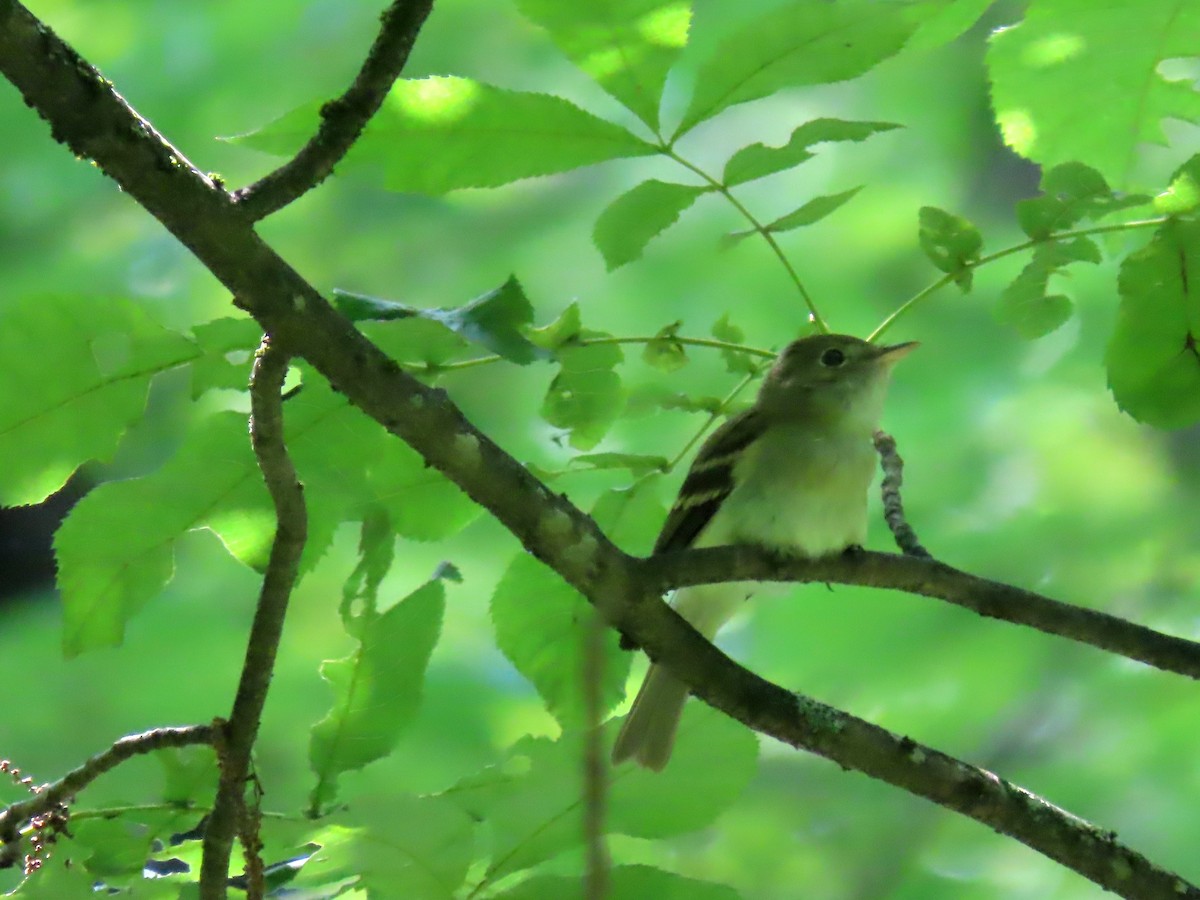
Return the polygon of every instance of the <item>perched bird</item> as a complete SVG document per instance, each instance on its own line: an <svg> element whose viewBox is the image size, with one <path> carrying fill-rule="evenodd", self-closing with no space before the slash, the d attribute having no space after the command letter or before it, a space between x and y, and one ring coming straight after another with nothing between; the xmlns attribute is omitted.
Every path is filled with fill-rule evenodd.
<svg viewBox="0 0 1200 900"><path fill-rule="evenodd" d="M782 352L764 380L753 406L721 425L700 448L655 544L654 554L695 547L750 543L814 559L864 544L867 528L867 497L877 461L872 438L878 428L893 364L917 346L915 342L880 347L851 336L826 334L797 339ZM632 758L647 768L660 771L669 760L688 688L664 668L652 664L615 743L612 756L614 764ZM740 582L681 588L673 599L674 609L710 640L753 592L758 583Z"/></svg>

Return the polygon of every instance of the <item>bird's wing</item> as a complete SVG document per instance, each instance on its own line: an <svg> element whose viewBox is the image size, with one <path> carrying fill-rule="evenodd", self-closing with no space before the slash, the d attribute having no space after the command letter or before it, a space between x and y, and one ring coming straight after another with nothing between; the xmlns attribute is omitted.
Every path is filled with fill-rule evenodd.
<svg viewBox="0 0 1200 900"><path fill-rule="evenodd" d="M690 546L712 518L722 502L733 489L733 464L741 452L765 431L766 421L756 409L752 408L727 421L710 436L696 456L654 546L653 554L685 549Z"/></svg>

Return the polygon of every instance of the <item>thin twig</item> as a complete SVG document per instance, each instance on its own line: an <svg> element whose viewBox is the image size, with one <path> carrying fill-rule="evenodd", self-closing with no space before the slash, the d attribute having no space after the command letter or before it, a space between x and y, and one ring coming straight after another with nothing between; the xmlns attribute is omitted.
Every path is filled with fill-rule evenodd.
<svg viewBox="0 0 1200 900"><path fill-rule="evenodd" d="M281 392L289 357L267 337L256 355L251 382L251 439L258 463L275 508L277 527L249 638L239 686L219 747L220 779L214 806L205 831L199 891L202 900L224 900L233 838L245 816L245 789L251 756L271 678L289 600L306 538L307 517L302 488L284 443Z"/></svg>
<svg viewBox="0 0 1200 900"><path fill-rule="evenodd" d="M34 817L45 815L70 799L97 778L130 758L162 749L212 743L214 729L208 724L183 727L164 727L121 738L110 747L93 757L55 782L40 787L29 799L12 804L0 812L0 869L12 865L19 850L19 832Z"/></svg>
<svg viewBox="0 0 1200 900"><path fill-rule="evenodd" d="M257 182L236 192L233 197L252 220L257 221L281 209L326 179L355 142L370 119L379 109L392 85L403 69L419 31L432 7L432 0L397 0L382 14L380 31L353 83L341 97L321 107L321 123L316 133L293 159Z"/></svg>
<svg viewBox="0 0 1200 900"><path fill-rule="evenodd" d="M894 437L879 429L874 436L874 445L879 455L884 476L881 487L885 520L903 554L931 559L931 554L921 545L914 531L905 517L900 489L903 483L903 460L898 454Z"/></svg>
<svg viewBox="0 0 1200 900"><path fill-rule="evenodd" d="M585 636L583 659L583 692L586 720L583 767L583 819L586 862L584 893L585 900L602 900L609 894L610 860L605 838L605 823L607 804L607 783L609 768L603 745L603 722L604 712L602 696L605 664L604 639L607 629L599 615L594 612L584 626Z"/></svg>

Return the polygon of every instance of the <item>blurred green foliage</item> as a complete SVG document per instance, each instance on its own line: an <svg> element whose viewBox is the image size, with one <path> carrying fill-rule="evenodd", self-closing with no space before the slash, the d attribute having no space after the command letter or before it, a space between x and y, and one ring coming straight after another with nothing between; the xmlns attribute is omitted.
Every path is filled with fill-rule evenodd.
<svg viewBox="0 0 1200 900"><path fill-rule="evenodd" d="M696 2L690 34L686 4L643 0L578 5L443 0L424 28L402 82L337 177L263 223L260 232L320 290L396 301L362 329L409 369L445 388L477 426L586 509L629 551L647 552L698 429L760 358L701 338L770 351L810 328L810 305L836 331L922 340L923 348L898 370L886 422L907 461L905 505L924 543L951 565L1195 637L1200 567L1197 322L1196 72L1181 57L1200 44L1198 13L1161 0L1124 10L1066 0L1013 3ZM245 382L257 337L212 276L90 165L67 157L12 89L0 88L0 198L0 500L36 502L81 464L102 484L78 506L57 537L62 595L28 597L7 607L0 655L20 677L0 729L0 752L38 780L52 780L123 733L223 716L231 701L272 522L245 435ZM318 891L340 883L368 896L563 897L579 883L581 640L589 608L441 477L299 365L284 414L314 523L256 755L269 863L322 846L290 885ZM808 586L764 599L721 642L764 676L998 772L1103 827L1194 881L1196 690L1177 677L907 594ZM609 814L618 896L876 898L1095 897L1100 889L1019 845L893 789L767 742L759 749L745 730L693 702L667 772L614 771ZM30 5L199 167L238 187L261 175L306 136L320 102L344 89L372 38L378 10L367 4L48 0ZM74 808L70 854L112 885L138 881L138 896L178 896L172 880L140 881L140 860L195 852L151 843L194 826L211 790L211 758L176 754L130 762L88 788ZM18 896L83 897L91 880L52 864ZM603 701L616 703L631 659L612 640ZM762 241L743 212L784 230ZM462 582L429 580L449 560ZM890 546L880 519L871 546Z"/></svg>

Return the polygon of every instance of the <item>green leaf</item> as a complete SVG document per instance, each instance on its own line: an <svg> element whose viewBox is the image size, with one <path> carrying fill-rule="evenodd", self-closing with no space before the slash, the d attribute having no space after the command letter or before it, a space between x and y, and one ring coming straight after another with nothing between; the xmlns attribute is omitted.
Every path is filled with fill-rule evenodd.
<svg viewBox="0 0 1200 900"><path fill-rule="evenodd" d="M437 196L456 189L495 187L526 178L547 175L613 159L651 155L660 151L624 128L586 112L562 98L546 94L509 91L466 78L437 76L396 81L385 103L348 156L344 168L367 168L383 172L388 189ZM319 105L309 104L253 133L232 139L236 142L279 155L291 155L309 139L319 121Z"/></svg>
<svg viewBox="0 0 1200 900"><path fill-rule="evenodd" d="M1016 204L1017 217L1023 231L1035 240L1043 240L1055 233L1069 229L1082 219L1097 219L1114 211L1148 203L1150 198L1139 195L1117 197L1099 172L1080 163L1066 163L1048 171L1043 175L1041 196L1021 201Z"/></svg>
<svg viewBox="0 0 1200 900"><path fill-rule="evenodd" d="M906 45L906 52L923 52L939 47L956 39L972 27L992 5L995 0L954 0L944 4L921 24Z"/></svg>
<svg viewBox="0 0 1200 900"><path fill-rule="evenodd" d="M247 391L253 356L262 339L262 327L252 318L224 317L192 327L193 338L201 353L191 364L192 386L192 398L198 398L211 388Z"/></svg>
<svg viewBox="0 0 1200 900"><path fill-rule="evenodd" d="M561 346L557 353L561 368L551 383L541 409L541 416L552 425L568 430L570 446L580 449L591 449L601 440L620 413L624 403L620 379L613 368L624 358L619 347L613 344L587 344ZM581 332L582 336L593 337L598 333Z"/></svg>
<svg viewBox="0 0 1200 900"><path fill-rule="evenodd" d="M95 877L90 875L83 866L71 865L71 859L64 854L60 846L59 852L44 862L41 868L27 875L12 895L23 900L96 900Z"/></svg>
<svg viewBox="0 0 1200 900"><path fill-rule="evenodd" d="M565 728L579 728L586 724L583 697L583 655L590 629L604 628L602 639L605 676L601 690L604 706L609 709L621 700L631 655L621 650L617 634L600 623L592 606L553 571L531 556L523 552L513 558L496 586L491 603L491 614L497 645L518 671L532 683L550 711Z"/></svg>
<svg viewBox="0 0 1200 900"><path fill-rule="evenodd" d="M1168 188L1153 199L1154 208L1158 213L1166 215L1181 215L1200 208L1200 154L1196 154L1185 163L1172 175Z"/></svg>
<svg viewBox="0 0 1200 900"><path fill-rule="evenodd" d="M96 877L107 878L140 874L151 851L151 835L134 828L127 822L121 819L93 818L71 823L72 835L77 842L91 851L84 863L87 871Z"/></svg>
<svg viewBox="0 0 1200 900"><path fill-rule="evenodd" d="M311 797L312 809L321 809L336 797L338 776L388 755L417 712L428 661L441 630L445 601L443 584L435 578L382 614L366 613L355 630L360 645L345 659L325 661L320 672L334 690L334 703L329 713L312 728L309 751L310 766L318 778Z"/></svg>
<svg viewBox="0 0 1200 900"><path fill-rule="evenodd" d="M70 656L94 647L120 644L125 623L164 587L173 573L175 541L190 530L205 527L214 531L237 560L261 570L265 567L275 526L274 513L247 439L245 416L225 411L199 421L174 458L148 477L99 485L74 507L55 538L64 613L64 651ZM337 525L376 506L385 510L397 533L417 540L435 540L455 533L480 513L479 507L403 442L390 435L316 377L307 378L305 390L285 404L285 437L304 486L310 526L301 569L308 571L329 545Z"/></svg>
<svg viewBox="0 0 1200 900"><path fill-rule="evenodd" d="M523 365L538 359L548 358L549 354L526 338L522 330L533 322L533 308L516 278L511 276L504 284L460 307L427 309L336 289L333 294L336 307L354 322L366 319L381 321L419 317L437 322L469 341L482 345L505 358Z"/></svg>
<svg viewBox="0 0 1200 900"><path fill-rule="evenodd" d="M639 258L648 242L675 222L681 213L710 188L664 182L652 179L639 184L609 204L597 219L593 232L593 240L603 256L609 271Z"/></svg>
<svg viewBox="0 0 1200 900"><path fill-rule="evenodd" d="M645 865L625 865L613 868L609 874L610 900L643 900L650 897L656 900L739 900L739 893L729 886L698 880ZM509 890L495 896L497 900L550 900L556 898L585 896L582 878L554 875L535 875Z"/></svg>
<svg viewBox="0 0 1200 900"><path fill-rule="evenodd" d="M690 4L679 0L580 0L567 4L554 0L518 0L517 5L523 15L546 29L555 43L572 62L589 75L606 91L632 111L653 130L657 130L659 106L667 73L686 44L691 15Z"/></svg>
<svg viewBox="0 0 1200 900"><path fill-rule="evenodd" d="M673 372L686 365L688 360L684 346L677 338L677 332L682 326L682 321L677 321L660 329L652 340L647 343L643 352L643 359L647 364L664 372Z"/></svg>
<svg viewBox="0 0 1200 900"><path fill-rule="evenodd" d="M378 588L390 570L394 559L395 543L395 530L385 510L373 508L366 511L363 517L359 546L359 561L344 583L339 613L348 634L361 639L360 629L364 623L369 623L377 610ZM362 608L356 608L355 602L362 600Z"/></svg>
<svg viewBox="0 0 1200 900"><path fill-rule="evenodd" d="M164 587L174 572L174 542L187 531L218 520L225 526L234 552L264 560L274 523L270 503L250 450L244 415L228 412L214 415L198 423L174 458L149 477L101 484L76 504L56 534L55 544L64 614L63 645L66 656L102 646L115 646L121 642L125 623Z"/></svg>
<svg viewBox="0 0 1200 900"><path fill-rule="evenodd" d="M1112 183L1126 187L1132 178L1139 143L1166 144L1161 123L1168 118L1200 123L1200 94L1189 79L1169 81L1158 70L1163 60L1196 55L1196 36L1200 31L1200 7L1188 0L1141 0L1137 3L1094 3L1089 0L1037 0L1029 4L1023 22L994 34L987 59L991 77L993 106L1006 143L1016 152L1047 167L1078 160L1100 171ZM1088 102L1102 85L1102 102Z"/></svg>
<svg viewBox="0 0 1200 900"><path fill-rule="evenodd" d="M126 428L142 416L152 376L194 359L199 353L189 340L156 324L140 307L123 300L64 295L11 298L0 304L0 460L4 460L0 483L0 506L38 503L63 486L76 467L92 459L110 460Z"/></svg>
<svg viewBox="0 0 1200 900"><path fill-rule="evenodd" d="M973 275L971 267L979 259L982 248L982 238L977 228L966 219L935 207L922 207L919 213L919 242L928 258L942 271L954 276L955 283L965 292L970 290Z"/></svg>
<svg viewBox="0 0 1200 900"><path fill-rule="evenodd" d="M856 195L862 188L860 186L837 194L820 196L813 198L794 211L777 219L765 227L771 232L781 232L813 224L834 212Z"/></svg>
<svg viewBox="0 0 1200 900"><path fill-rule="evenodd" d="M1003 292L997 308L998 319L1014 328L1025 339L1035 339L1049 334L1068 321L1073 311L1072 299L1063 294L1049 294L1047 289L1050 276L1063 272L1063 268L1073 262L1087 262L1097 264L1101 261L1099 249L1089 238L1081 237L1068 241L1051 241L1039 246L1030 261L1018 276Z"/></svg>
<svg viewBox="0 0 1200 900"><path fill-rule="evenodd" d="M165 802L182 807L200 805L211 802L216 789L219 774L215 752L208 745L158 750L154 756L163 768L164 782L162 797Z"/></svg>
<svg viewBox="0 0 1200 900"><path fill-rule="evenodd" d="M491 768L462 780L447 793L476 819L487 824L492 837L491 860L481 884L490 885L511 874L527 869L579 845L583 811L580 759L584 753L582 733L570 731L554 742L544 738L527 738L516 743L505 766ZM658 838L705 828L741 794L755 773L758 743L752 731L700 703L691 703L684 717L680 742L669 766L659 774L627 766L613 772L610 783L608 824L611 830L639 837ZM615 735L615 721L605 726L606 734Z"/></svg>
<svg viewBox="0 0 1200 900"><path fill-rule="evenodd" d="M1047 295L1047 280L1050 273L1035 262L1031 262L1002 294L997 312L999 320L1015 328L1021 336L1027 339L1035 339L1049 334L1069 320L1073 310L1070 298L1062 294Z"/></svg>
<svg viewBox="0 0 1200 900"><path fill-rule="evenodd" d="M353 798L350 816L339 816L351 820L356 827L331 824L303 837L298 846L316 847L288 888L298 897L313 898L351 897L358 898L420 898L424 900L451 900L465 895L459 891L474 853L475 825L457 804L445 796L416 797L390 791ZM280 896L292 896L291 892L280 892Z"/></svg>
<svg viewBox="0 0 1200 900"><path fill-rule="evenodd" d="M725 362L727 371L734 374L756 374L763 362L743 351L721 348L720 353ZM728 343L737 344L743 344L745 340L744 330L730 322L729 314L725 313L714 323L711 329L712 336L718 340Z"/></svg>
<svg viewBox="0 0 1200 900"><path fill-rule="evenodd" d="M578 303L572 302L555 321L543 327L530 329L528 333L531 341L539 346L549 350L556 350L578 337L582 330Z"/></svg>
<svg viewBox="0 0 1200 900"><path fill-rule="evenodd" d="M1117 320L1106 354L1108 383L1120 408L1139 421L1160 428L1181 428L1200 421L1200 354L1196 349L1200 330L1200 223L1173 219L1160 227L1149 245L1129 256L1121 266L1118 283L1121 297Z"/></svg>
<svg viewBox="0 0 1200 900"><path fill-rule="evenodd" d="M612 831L644 838L661 838L705 828L737 800L756 773L758 742L753 732L737 722L699 702L691 701L686 707L670 763L662 772L656 773L631 765L623 766L614 773L610 789L609 821ZM614 737L619 723L615 719L609 726ZM695 791L696 784L704 784L704 792Z"/></svg>
<svg viewBox="0 0 1200 900"><path fill-rule="evenodd" d="M491 615L499 648L519 672L533 684L549 710L567 730L587 725L583 694L584 652L594 628L602 628L591 605L558 575L524 551L514 557L496 587L491 601ZM628 489L605 491L594 506L591 514L604 533L622 549L632 553L649 553L666 512L657 495L655 478L644 479ZM630 654L620 650L618 634L604 627L601 639L604 657L604 676L601 688L602 705L609 710L621 700L630 663Z"/></svg>
<svg viewBox="0 0 1200 900"><path fill-rule="evenodd" d="M730 106L764 97L785 88L842 81L860 75L899 50L917 23L903 8L861 0L844 0L835 4L820 0L799 0L768 12L722 41L707 62L698 71L691 101L675 134L675 139Z"/></svg>
<svg viewBox="0 0 1200 900"><path fill-rule="evenodd" d="M723 183L729 187L748 182L795 166L813 157L810 148L820 143L839 141L862 141L874 134L901 127L891 123L850 121L828 118L820 118L804 123L793 131L788 142L780 147L768 147L761 143L752 144L737 151L727 162L724 170Z"/></svg>

